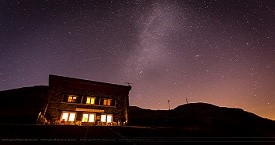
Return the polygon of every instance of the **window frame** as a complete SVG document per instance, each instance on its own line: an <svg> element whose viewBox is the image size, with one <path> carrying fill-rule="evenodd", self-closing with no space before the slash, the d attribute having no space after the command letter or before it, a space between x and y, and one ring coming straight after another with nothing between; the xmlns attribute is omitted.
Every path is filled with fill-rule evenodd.
<svg viewBox="0 0 275 145"><path fill-rule="evenodd" d="M68 111L62 111L61 114L60 119L62 123L63 119L63 115L64 113L68 113L67 117L65 117L67 118L63 120L66 122L75 122L76 121L77 113L78 112ZM71 114L74 114L74 120L72 121L70 121L71 117Z"/></svg>
<svg viewBox="0 0 275 145"><path fill-rule="evenodd" d="M67 100L68 103L77 103L77 98L81 96L73 95L68 95ZM69 101L69 100L73 100L74 101ZM69 98L72 97L71 99Z"/></svg>
<svg viewBox="0 0 275 145"><path fill-rule="evenodd" d="M105 123L112 123L113 121L113 114L101 114L100 117L100 122ZM111 116L111 120L109 122L108 117L109 117ZM105 116L104 118L102 117Z"/></svg>
<svg viewBox="0 0 275 145"><path fill-rule="evenodd" d="M83 101L83 96L82 95L68 94L64 94L62 98L61 103L76 104L81 104Z"/></svg>
<svg viewBox="0 0 275 145"><path fill-rule="evenodd" d="M103 100L102 105L105 106L113 106L111 105L113 100L114 99L111 99L103 98Z"/></svg>
<svg viewBox="0 0 275 145"><path fill-rule="evenodd" d="M96 97L87 96L86 99L86 100L85 104L92 105L96 105ZM89 103L87 102L88 100L89 98ZM92 101L93 99L93 103Z"/></svg>
<svg viewBox="0 0 275 145"><path fill-rule="evenodd" d="M101 114L100 117L100 122L104 123L107 122L107 114ZM104 116L106 117L103 117Z"/></svg>
<svg viewBox="0 0 275 145"><path fill-rule="evenodd" d="M95 113L84 113L82 114L82 118L81 122L90 123L95 123L96 121L96 114ZM84 117L83 119L84 115L85 114L89 115L88 116L88 120L87 121L83 121ZM91 115L93 115L93 121L90 121Z"/></svg>

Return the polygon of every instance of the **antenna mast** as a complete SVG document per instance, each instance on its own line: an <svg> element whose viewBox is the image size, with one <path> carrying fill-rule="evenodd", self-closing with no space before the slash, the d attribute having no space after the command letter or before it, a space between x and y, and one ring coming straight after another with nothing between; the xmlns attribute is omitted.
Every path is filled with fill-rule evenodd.
<svg viewBox="0 0 275 145"><path fill-rule="evenodd" d="M170 100L168 100L168 101L169 111L170 109Z"/></svg>
<svg viewBox="0 0 275 145"><path fill-rule="evenodd" d="M132 83L127 82L124 82L124 83L128 84L129 87L131 83L132 85Z"/></svg>

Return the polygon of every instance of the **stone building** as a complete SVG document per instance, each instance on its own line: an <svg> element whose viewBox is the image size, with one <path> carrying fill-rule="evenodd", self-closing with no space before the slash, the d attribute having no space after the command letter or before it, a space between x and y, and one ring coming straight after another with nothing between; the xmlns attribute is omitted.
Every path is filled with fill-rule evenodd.
<svg viewBox="0 0 275 145"><path fill-rule="evenodd" d="M126 86L107 83L97 82L73 78L63 77L64 76L49 75L49 86L41 86L38 88L43 88L43 91L36 93L30 93L33 92L37 92L37 87L34 89L29 88L29 91L24 91L29 93L29 102L31 102L32 98L37 98L35 99L40 101L35 105L41 107L37 107L36 112L31 114L36 114L36 123L41 124L53 124L76 125L111 125L126 125L128 122L129 96L129 91L131 90L131 86ZM7 90L9 91L0 92L0 97L10 98L7 95L11 94L19 90ZM22 97L27 98L24 94L18 93L19 94L18 98ZM37 99L38 95L41 99ZM13 114L11 112L5 114ZM6 94L6 97L1 95Z"/></svg>

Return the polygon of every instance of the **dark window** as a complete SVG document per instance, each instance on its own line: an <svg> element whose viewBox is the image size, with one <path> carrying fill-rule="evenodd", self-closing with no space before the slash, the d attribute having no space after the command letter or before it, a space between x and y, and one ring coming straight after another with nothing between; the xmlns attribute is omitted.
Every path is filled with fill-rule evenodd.
<svg viewBox="0 0 275 145"><path fill-rule="evenodd" d="M76 103L81 103L82 97L83 96L77 96L76 101Z"/></svg>
<svg viewBox="0 0 275 145"><path fill-rule="evenodd" d="M69 96L65 94L63 96L62 102L67 102L68 100L68 98Z"/></svg>
<svg viewBox="0 0 275 145"><path fill-rule="evenodd" d="M116 100L113 99L111 102L111 106L116 106Z"/></svg>
<svg viewBox="0 0 275 145"><path fill-rule="evenodd" d="M100 98L96 98L95 101L95 103L96 105L100 105Z"/></svg>
<svg viewBox="0 0 275 145"><path fill-rule="evenodd" d="M99 101L99 105L103 105L103 103L104 99L102 98L100 98Z"/></svg>

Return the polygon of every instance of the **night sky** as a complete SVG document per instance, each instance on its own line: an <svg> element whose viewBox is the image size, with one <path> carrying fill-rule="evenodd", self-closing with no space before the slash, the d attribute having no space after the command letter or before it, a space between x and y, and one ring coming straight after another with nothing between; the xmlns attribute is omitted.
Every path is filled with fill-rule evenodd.
<svg viewBox="0 0 275 145"><path fill-rule="evenodd" d="M186 104L186 98L190 103L197 102L204 102L220 106L240 108L266 118L275 120L275 0L269 0L137 0L111 0L107 1L101 0L23 0L19 1L9 0L1 0L0 8L0 90L4 90L39 85L48 85L48 75L52 74L70 77L125 85L129 82L132 87L130 94L130 105L135 105L143 108L158 109L168 109L168 100L170 100L171 109L182 104Z"/></svg>

